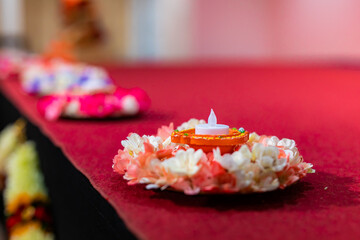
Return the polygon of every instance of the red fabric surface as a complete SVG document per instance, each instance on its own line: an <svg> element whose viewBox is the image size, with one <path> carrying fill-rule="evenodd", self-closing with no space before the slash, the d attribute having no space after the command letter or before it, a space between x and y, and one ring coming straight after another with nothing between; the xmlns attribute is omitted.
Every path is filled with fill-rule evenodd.
<svg viewBox="0 0 360 240"><path fill-rule="evenodd" d="M152 99L152 110L139 118L100 121L64 119L56 122L46 122L36 110L36 99L22 92L17 81L2 82L2 90L17 107L63 150L75 167L88 177L93 185L113 206L132 232L142 239L327 239L360 239L360 188L359 184L360 162L360 71L319 68L245 67L219 67L215 68L197 67L146 67L130 68L111 68L110 72L122 87L143 87ZM192 117L206 119L210 108L214 108L219 122L259 133L295 139L306 161L313 163L317 172L306 177L297 184L284 190L261 194L224 196L220 195L206 196L186 196L180 193L144 190L144 186L128 186L126 181L112 171L112 159L130 131L142 134L155 134L158 127L173 122L178 125Z"/></svg>

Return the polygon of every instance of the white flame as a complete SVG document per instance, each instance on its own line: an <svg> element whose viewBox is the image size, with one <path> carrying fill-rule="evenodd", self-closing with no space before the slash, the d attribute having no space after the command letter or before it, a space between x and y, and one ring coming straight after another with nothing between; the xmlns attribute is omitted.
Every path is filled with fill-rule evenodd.
<svg viewBox="0 0 360 240"><path fill-rule="evenodd" d="M211 111L211 112L208 118L208 124L211 126L215 126L217 123L217 119L215 114L212 108Z"/></svg>

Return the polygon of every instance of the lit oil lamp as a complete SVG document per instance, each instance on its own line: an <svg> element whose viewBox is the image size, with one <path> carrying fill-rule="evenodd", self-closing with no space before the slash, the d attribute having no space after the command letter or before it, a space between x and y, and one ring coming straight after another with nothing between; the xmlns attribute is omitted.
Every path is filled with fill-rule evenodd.
<svg viewBox="0 0 360 240"><path fill-rule="evenodd" d="M198 125L194 128L181 131L176 130L172 133L171 137L171 141L174 143L186 144L195 149L202 149L206 153L211 152L215 148L219 148L222 154L231 153L237 149L241 145L247 142L249 138L249 133L242 128L239 129L235 128L229 128L229 126L221 124L217 124L217 119L215 114L213 110L211 109L207 124L202 124Z"/></svg>

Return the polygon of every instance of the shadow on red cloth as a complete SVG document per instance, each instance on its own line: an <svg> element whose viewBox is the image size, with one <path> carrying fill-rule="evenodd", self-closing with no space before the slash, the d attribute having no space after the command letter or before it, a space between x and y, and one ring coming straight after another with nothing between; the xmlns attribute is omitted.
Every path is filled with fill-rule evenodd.
<svg viewBox="0 0 360 240"><path fill-rule="evenodd" d="M78 121L82 123L91 122L99 123L110 122L126 122L130 120L133 122L140 122L148 120L151 121L155 120L168 121L172 120L173 118L174 113L165 113L153 111L149 110L148 112L142 113L138 115L130 116L115 117L109 118L85 118L87 119L81 118L75 118L63 117L62 116L61 121L67 122L66 121L70 122L74 122Z"/></svg>
<svg viewBox="0 0 360 240"><path fill-rule="evenodd" d="M206 195L188 196L181 193L175 192L154 191L154 194L150 197L153 199L161 199L169 202L169 201L181 206L201 208L211 208L220 211L234 210L239 211L266 211L270 209L280 209L300 211L309 210L318 210L335 206L352 206L360 204L358 197L360 193L351 189L351 185L356 183L355 179L348 177L341 177L324 172L319 172L313 175L308 175L306 181L302 180L292 186L285 189L266 193L261 193L242 195Z"/></svg>

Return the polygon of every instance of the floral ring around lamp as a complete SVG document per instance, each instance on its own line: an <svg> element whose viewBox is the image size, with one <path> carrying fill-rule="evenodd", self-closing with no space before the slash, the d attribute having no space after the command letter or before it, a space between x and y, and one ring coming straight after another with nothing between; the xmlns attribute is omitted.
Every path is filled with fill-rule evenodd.
<svg viewBox="0 0 360 240"><path fill-rule="evenodd" d="M294 140L284 138L280 140L275 136L258 135L254 132L250 134L242 128L238 130L232 129L225 125L216 124L216 117L212 110L207 124L202 120L192 119L175 129L173 124L159 128L156 135L142 137L135 133L131 133L127 138L121 142L124 148L119 150L113 161L113 170L122 175L127 180L129 185L140 184L146 184L146 189L169 189L183 192L188 195L222 193L241 193L264 192L282 189L296 182L309 173L313 173L312 164L304 162L303 158L300 154Z"/></svg>

